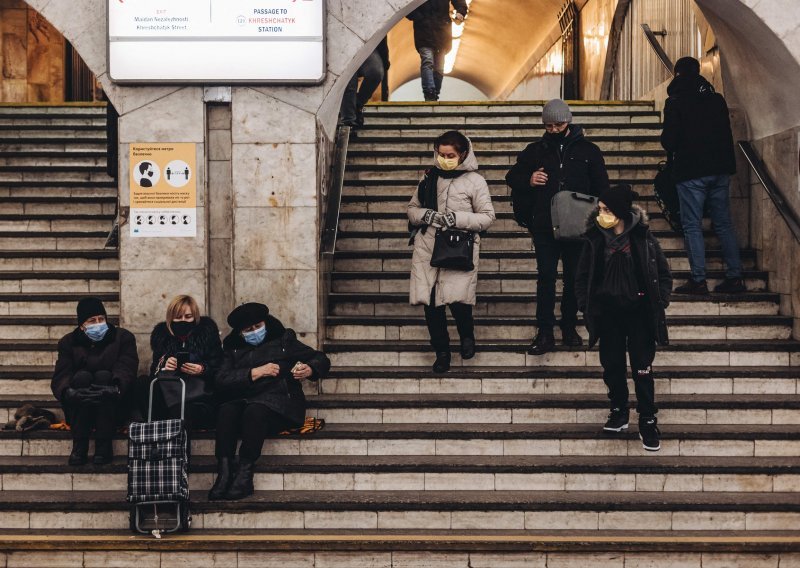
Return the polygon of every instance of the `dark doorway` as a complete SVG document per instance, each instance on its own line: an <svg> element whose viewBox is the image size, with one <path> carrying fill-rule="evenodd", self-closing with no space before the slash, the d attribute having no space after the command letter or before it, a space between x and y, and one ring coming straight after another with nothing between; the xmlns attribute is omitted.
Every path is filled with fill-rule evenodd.
<svg viewBox="0 0 800 568"><path fill-rule="evenodd" d="M580 75L579 62L579 30L578 23L579 13L574 2L570 0L564 6L559 14L559 20L561 31L562 50L563 56L562 91L562 98L566 100L575 100L580 98L580 88L579 79Z"/></svg>
<svg viewBox="0 0 800 568"><path fill-rule="evenodd" d="M95 75L94 75L75 49L69 42L65 41L65 101L70 102L91 102L95 100Z"/></svg>

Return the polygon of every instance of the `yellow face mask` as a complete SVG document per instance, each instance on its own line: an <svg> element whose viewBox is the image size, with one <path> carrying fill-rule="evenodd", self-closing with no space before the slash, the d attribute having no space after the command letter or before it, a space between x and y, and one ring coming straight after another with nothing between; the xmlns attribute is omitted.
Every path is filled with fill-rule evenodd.
<svg viewBox="0 0 800 568"><path fill-rule="evenodd" d="M599 213L596 219L599 226L605 229L610 229L614 227L619 223L619 219L615 215L608 213Z"/></svg>
<svg viewBox="0 0 800 568"><path fill-rule="evenodd" d="M440 155L437 155L437 163L440 169L447 171L451 171L456 169L459 164L459 158L444 158Z"/></svg>

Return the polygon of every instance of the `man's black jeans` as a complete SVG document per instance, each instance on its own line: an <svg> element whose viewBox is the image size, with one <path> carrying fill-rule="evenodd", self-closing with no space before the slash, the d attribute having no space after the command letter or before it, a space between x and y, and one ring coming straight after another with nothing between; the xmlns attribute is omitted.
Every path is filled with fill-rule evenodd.
<svg viewBox="0 0 800 568"><path fill-rule="evenodd" d="M558 275L558 260L562 261L564 283L561 304L561 322L560 326L562 330L575 328L577 321L577 302L575 294L575 275L583 245L583 241L557 241L551 232L532 233L535 248L538 271L537 286L537 299L536 318L539 332L552 332L556 323L555 313L556 291L556 283Z"/></svg>

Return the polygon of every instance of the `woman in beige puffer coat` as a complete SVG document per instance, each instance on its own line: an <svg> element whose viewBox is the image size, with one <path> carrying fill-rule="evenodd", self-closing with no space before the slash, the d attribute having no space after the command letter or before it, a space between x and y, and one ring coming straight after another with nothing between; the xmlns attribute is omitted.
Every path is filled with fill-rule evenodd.
<svg viewBox="0 0 800 568"><path fill-rule="evenodd" d="M412 305L424 305L426 321L431 337L431 344L436 353L436 361L433 367L434 372L443 373L449 370L451 358L445 306L449 306L459 332L462 359L469 359L474 356L475 344L472 308L475 304L479 262L480 235L475 235L473 256L474 270L462 271L435 268L430 265L437 228L448 228L466 230L479 233L488 229L496 218L487 183L478 170L478 164L470 140L457 131L449 131L435 140L434 158L436 166L430 170L415 192L408 206L408 219L415 228L413 239L414 249L412 259L410 301Z"/></svg>

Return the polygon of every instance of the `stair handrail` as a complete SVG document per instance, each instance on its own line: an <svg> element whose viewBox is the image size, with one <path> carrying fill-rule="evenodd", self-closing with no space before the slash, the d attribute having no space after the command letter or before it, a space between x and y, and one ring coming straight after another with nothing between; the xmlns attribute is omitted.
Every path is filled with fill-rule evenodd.
<svg viewBox="0 0 800 568"><path fill-rule="evenodd" d="M738 145L748 162L760 183L792 233L799 245L800 243L800 218L791 206L786 202L781 191L772 179L752 145L747 141L739 141Z"/></svg>
<svg viewBox="0 0 800 568"><path fill-rule="evenodd" d="M337 239L345 170L351 127L342 125L337 128L333 161L331 165L332 170L327 197L321 236L320 255L334 255Z"/></svg>
<svg viewBox="0 0 800 568"><path fill-rule="evenodd" d="M671 60L659 42L656 38L656 33L652 31L649 25L642 22L641 27L649 44L662 64L663 64L667 71L672 76L674 76L674 67ZM660 35L666 35L666 31L660 33Z"/></svg>

